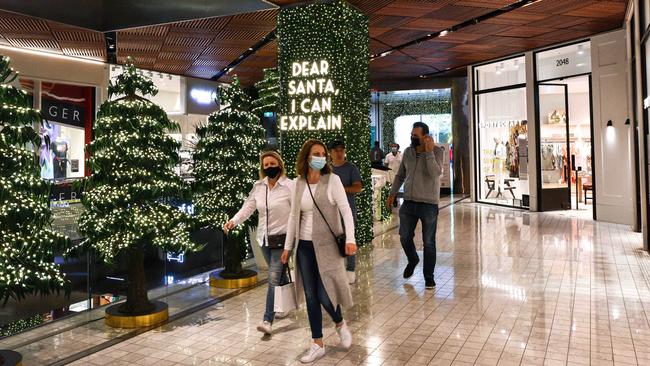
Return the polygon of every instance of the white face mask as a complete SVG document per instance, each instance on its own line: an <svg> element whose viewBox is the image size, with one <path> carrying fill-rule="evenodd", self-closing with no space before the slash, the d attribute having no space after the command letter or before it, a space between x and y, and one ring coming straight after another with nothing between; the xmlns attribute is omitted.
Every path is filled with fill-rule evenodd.
<svg viewBox="0 0 650 366"><path fill-rule="evenodd" d="M310 161L309 163L310 167L311 167L316 170L321 170L326 164L326 158L324 157L312 156Z"/></svg>
<svg viewBox="0 0 650 366"><path fill-rule="evenodd" d="M398 151L399 150L395 147L391 148L391 150L393 153L397 153Z"/></svg>

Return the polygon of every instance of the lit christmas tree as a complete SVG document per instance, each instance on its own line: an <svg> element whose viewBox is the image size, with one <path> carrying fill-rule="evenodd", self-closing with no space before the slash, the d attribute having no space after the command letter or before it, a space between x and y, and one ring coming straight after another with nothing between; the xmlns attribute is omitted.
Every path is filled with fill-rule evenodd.
<svg viewBox="0 0 650 366"><path fill-rule="evenodd" d="M232 84L219 89L220 102L229 106L210 115L207 124L197 128L198 141L194 155L194 173L196 181L194 200L198 215L204 224L219 227L235 215L242 205L258 176L259 166L259 154L266 142L264 138L265 130L261 125L259 118L249 111L251 101L239 85L239 79L235 77ZM223 278L238 278L244 275L241 263L246 254L246 227L242 225L231 231L226 239L225 270L220 273Z"/></svg>
<svg viewBox="0 0 650 366"><path fill-rule="evenodd" d="M155 308L148 298L143 259L146 246L154 246L166 251L178 252L196 250L198 246L190 240L190 231L193 227L192 219L188 215L164 202L169 199L181 197L185 189L180 177L174 174L172 167L179 160L178 151L181 145L166 133L180 130L178 124L170 120L164 110L143 97L157 94L157 89L149 78L139 74L131 63L115 82L109 85L109 96L123 96L118 99L108 101L102 104L94 130L96 139L86 147L91 156L88 161L93 173L85 182L85 192L82 201L86 209L79 222L80 233L87 238L86 246L94 249L106 262L111 262L122 252L128 259L128 281L127 300L118 310L125 315L146 314Z"/></svg>
<svg viewBox="0 0 650 366"><path fill-rule="evenodd" d="M47 295L62 288L69 292L68 283L54 262L54 252L61 253L69 247L69 240L51 229L51 212L49 208L49 185L40 179L40 169L34 147L40 146L41 140L33 125L42 119L39 112L31 108L32 103L28 94L10 85L18 75L9 67L10 59L6 57L0 57L0 101L2 105L0 112L0 297L4 304L10 299L19 300L33 294Z"/></svg>
<svg viewBox="0 0 650 366"><path fill-rule="evenodd" d="M255 86L259 94L259 98L253 101L252 106L252 112L261 117L266 112L272 112L277 113L279 102L279 84L280 82L278 72L276 68L263 69L264 73L264 79L256 83Z"/></svg>

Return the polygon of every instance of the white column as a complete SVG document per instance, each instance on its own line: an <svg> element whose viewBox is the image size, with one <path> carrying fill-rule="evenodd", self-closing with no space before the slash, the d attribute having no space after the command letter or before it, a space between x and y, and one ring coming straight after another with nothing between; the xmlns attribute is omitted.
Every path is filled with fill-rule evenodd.
<svg viewBox="0 0 650 366"><path fill-rule="evenodd" d="M539 143L539 137L537 134L537 127L539 124L536 113L535 106L535 98L536 88L534 78L535 73L534 64L534 54L530 52L525 53L526 77L526 105L528 128L528 163L529 183L530 205L530 211L539 211L538 202L538 182L537 178L539 173L537 167L537 162L538 158L537 154Z"/></svg>
<svg viewBox="0 0 650 366"><path fill-rule="evenodd" d="M593 120L595 156L592 158L595 169L595 199L598 220L629 225L633 225L634 218L632 148L630 141L631 128L624 123L630 117L628 107L628 98L625 31L620 30L596 36L591 39ZM606 127L610 120L613 127Z"/></svg>

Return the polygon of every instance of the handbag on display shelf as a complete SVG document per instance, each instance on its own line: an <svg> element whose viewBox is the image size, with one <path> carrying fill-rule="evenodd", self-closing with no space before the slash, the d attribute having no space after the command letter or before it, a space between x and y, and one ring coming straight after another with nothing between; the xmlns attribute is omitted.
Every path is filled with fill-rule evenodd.
<svg viewBox="0 0 650 366"><path fill-rule="evenodd" d="M297 302L295 284L292 279L291 272L289 269L288 265L283 265L283 272L286 271L289 281L283 285L275 286L274 297L274 312L281 312L286 313L297 308Z"/></svg>

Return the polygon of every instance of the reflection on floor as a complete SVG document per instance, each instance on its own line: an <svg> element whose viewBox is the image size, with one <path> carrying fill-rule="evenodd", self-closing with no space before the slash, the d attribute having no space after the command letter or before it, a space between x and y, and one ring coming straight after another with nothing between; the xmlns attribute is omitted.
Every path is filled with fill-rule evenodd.
<svg viewBox="0 0 650 366"><path fill-rule="evenodd" d="M433 291L425 290L420 270L409 281L401 278L405 261L395 228L375 239L373 252L367 249L360 253L357 282L353 289L356 305L344 312L355 336L353 348L347 351L336 346L337 337L331 323L326 321L325 336L328 355L317 364L326 365L556 365L650 365L650 328L646 311L650 309L650 256L640 249L642 238L627 227L550 214L540 214L462 202L440 211L438 241L437 288ZM254 329L262 316L266 288L261 286L208 308L193 313L154 330L139 335L77 361L76 365L293 365L310 342L305 310L298 311L289 318L275 321L273 337L263 337ZM85 338L83 331L51 342ZM41 354L54 352L43 343ZM33 358L29 365L46 365Z"/></svg>

